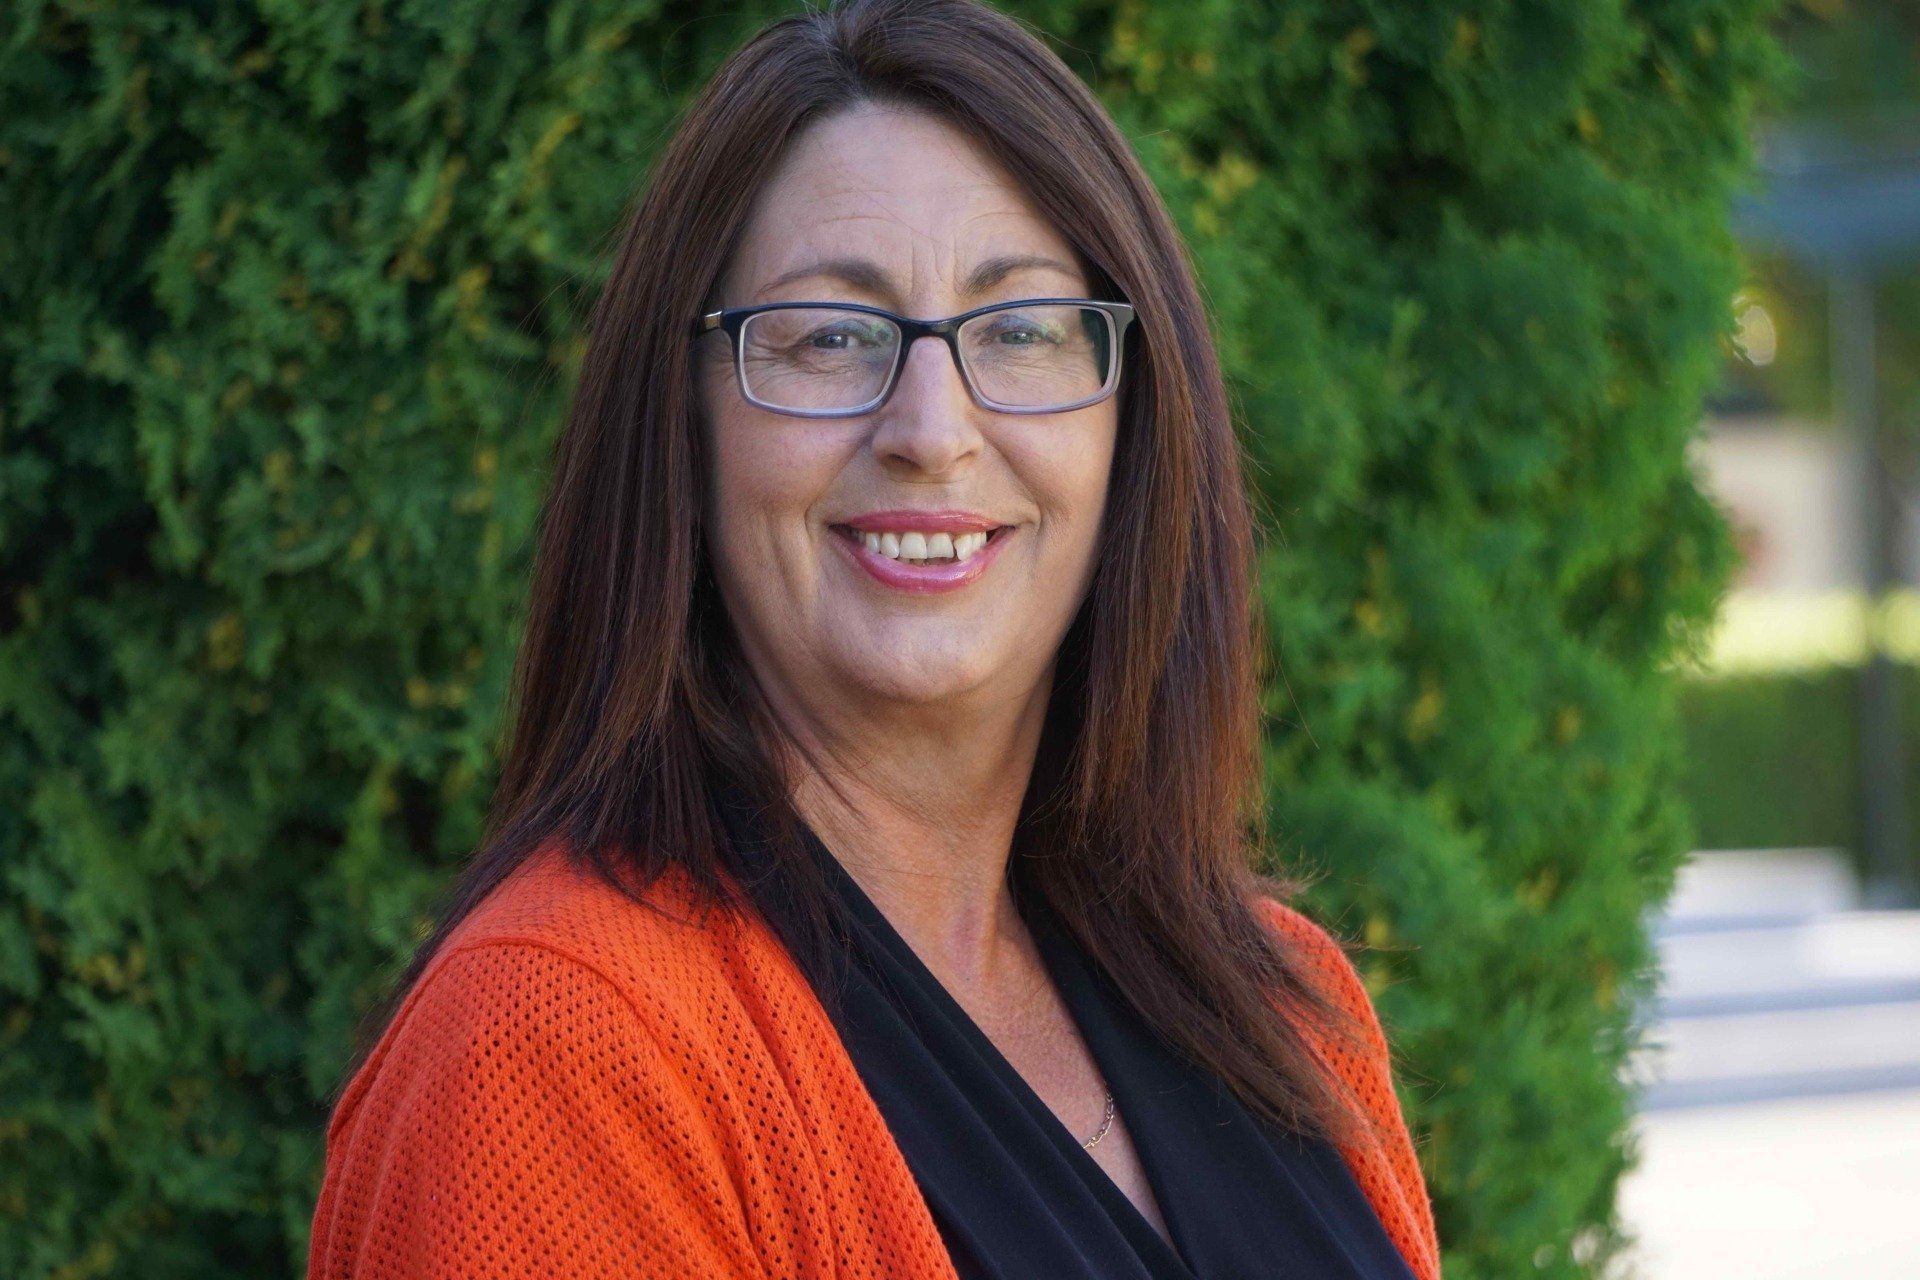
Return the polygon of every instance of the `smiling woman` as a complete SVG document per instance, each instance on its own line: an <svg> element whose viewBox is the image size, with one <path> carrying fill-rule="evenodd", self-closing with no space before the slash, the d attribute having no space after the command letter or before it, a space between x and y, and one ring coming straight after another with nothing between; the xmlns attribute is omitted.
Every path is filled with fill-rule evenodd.
<svg viewBox="0 0 1920 1280"><path fill-rule="evenodd" d="M1021 24L967 0L871 0L814 11L769 26L719 69L660 158L605 289L552 483L516 684L515 723L487 840L457 882L438 929L376 1015L334 1108L309 1268L314 1277L598 1275L1434 1279L1440 1268L1427 1196L1393 1089L1387 1047L1357 975L1329 936L1282 903L1287 886L1256 874L1246 832L1258 801L1249 521L1227 402L1199 296L1172 224L1120 133L1084 86Z"/></svg>

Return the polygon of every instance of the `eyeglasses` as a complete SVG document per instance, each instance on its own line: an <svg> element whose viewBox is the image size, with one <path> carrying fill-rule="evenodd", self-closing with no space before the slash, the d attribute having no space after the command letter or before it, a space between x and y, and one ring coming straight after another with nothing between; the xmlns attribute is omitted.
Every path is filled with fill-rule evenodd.
<svg viewBox="0 0 1920 1280"><path fill-rule="evenodd" d="M851 303L783 302L715 311L700 317L695 336L718 329L728 334L741 393L752 404L779 413L816 418L855 416L876 410L891 396L911 344L925 335L941 338L949 346L971 398L985 409L1018 414L1057 413L1097 403L1113 393L1119 382L1124 336L1136 313L1128 303L1076 298L1039 298L991 304L937 322L911 319L877 307Z"/></svg>

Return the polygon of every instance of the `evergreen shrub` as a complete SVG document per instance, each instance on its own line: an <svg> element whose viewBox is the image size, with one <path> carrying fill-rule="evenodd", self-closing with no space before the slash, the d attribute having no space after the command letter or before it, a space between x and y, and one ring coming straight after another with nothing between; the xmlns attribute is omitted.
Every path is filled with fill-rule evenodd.
<svg viewBox="0 0 1920 1280"><path fill-rule="evenodd" d="M208 1280L299 1273L319 1174L325 1106L356 1018L418 943L439 889L478 838L543 475L612 236L678 106L744 34L791 5L640 0L387 4L337 0L12 2L0 43L0 1171L0 1276ZM1188 232L1216 317L1266 519L1274 856L1324 871L1308 904L1361 954L1397 1048L1454 1280L1593 1275L1611 1253L1629 1099L1617 1077L1650 956L1642 921L1687 845L1665 662L1696 642L1730 563L1720 518L1681 462L1736 287L1724 206L1745 165L1747 114L1772 71L1768 0L1028 0L1015 6L1110 103Z"/></svg>

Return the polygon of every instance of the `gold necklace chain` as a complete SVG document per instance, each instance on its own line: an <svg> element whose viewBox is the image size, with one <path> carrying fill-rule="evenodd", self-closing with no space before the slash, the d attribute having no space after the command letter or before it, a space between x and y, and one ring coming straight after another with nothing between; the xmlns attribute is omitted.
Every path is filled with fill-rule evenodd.
<svg viewBox="0 0 1920 1280"><path fill-rule="evenodd" d="M1106 1090L1105 1107L1103 1120L1098 1131L1089 1139L1082 1142L1083 1148L1090 1149L1108 1132L1115 1114L1115 1107L1114 1098L1111 1090Z"/></svg>

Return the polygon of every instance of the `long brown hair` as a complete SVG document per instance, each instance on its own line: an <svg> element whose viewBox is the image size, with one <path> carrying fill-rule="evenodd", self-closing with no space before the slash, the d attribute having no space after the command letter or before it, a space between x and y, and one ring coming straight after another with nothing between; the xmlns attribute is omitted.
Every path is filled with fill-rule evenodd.
<svg viewBox="0 0 1920 1280"><path fill-rule="evenodd" d="M591 318L590 340L542 515L529 608L513 684L509 741L483 844L446 893L439 923L385 1002L364 1020L349 1079L441 944L473 907L548 838L562 836L570 856L644 907L644 888L673 868L685 873L709 903L739 909L738 864L716 813L717 787L741 786L774 816L778 847L798 855L777 726L732 638L707 559L699 507L705 469L691 322L721 275L762 181L802 127L859 102L903 104L933 112L977 141L1017 179L1090 265L1095 286L1136 306L1101 553L1088 596L1063 641L1037 762L1015 831L1013 857L1079 942L1162 1036L1221 1078L1251 1109L1301 1133L1349 1138L1361 1112L1308 1043L1307 1028L1342 1039L1358 1033L1291 946L1256 914L1254 895L1289 896L1295 885L1258 874L1251 859L1262 829L1252 524L1225 387L1192 267L1172 220L1122 135L1087 86L1022 22L972 0L853 0L770 23L718 68L658 157ZM831 915L822 881L800 878L802 915L822 923Z"/></svg>

